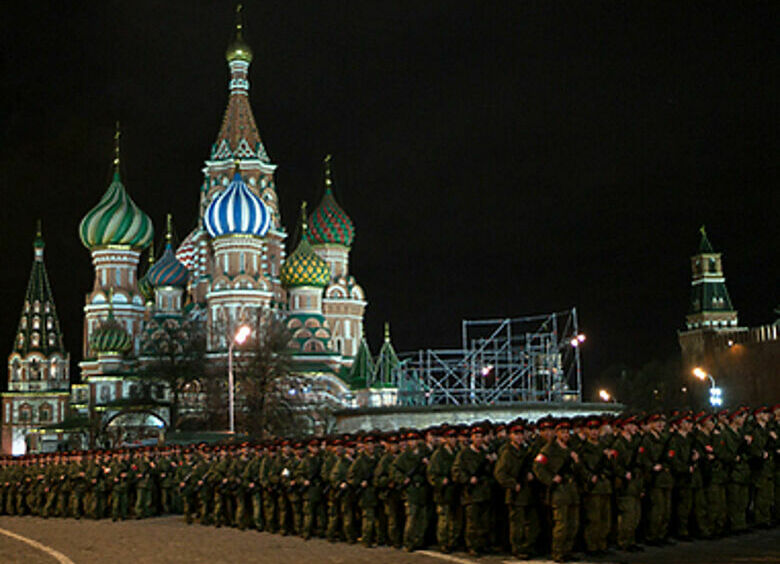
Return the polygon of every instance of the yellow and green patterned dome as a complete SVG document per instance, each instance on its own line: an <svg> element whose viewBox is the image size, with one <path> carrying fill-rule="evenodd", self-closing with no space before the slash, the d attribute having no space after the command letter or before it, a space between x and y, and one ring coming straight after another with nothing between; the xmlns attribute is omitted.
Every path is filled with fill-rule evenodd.
<svg viewBox="0 0 780 564"><path fill-rule="evenodd" d="M303 286L326 287L330 281L330 267L313 249L310 244L307 224L304 219L302 223L302 234L300 242L294 252L286 259L281 268L281 281L284 287L296 287ZM304 202L302 217L306 218Z"/></svg>

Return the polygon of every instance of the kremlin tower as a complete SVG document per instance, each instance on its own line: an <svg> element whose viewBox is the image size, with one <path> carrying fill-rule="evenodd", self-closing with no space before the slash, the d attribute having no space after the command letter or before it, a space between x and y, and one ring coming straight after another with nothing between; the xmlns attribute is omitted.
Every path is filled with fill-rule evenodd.
<svg viewBox="0 0 780 564"><path fill-rule="evenodd" d="M14 344L8 359L8 392L2 394L2 434L0 444L2 454L24 454L28 449L28 443L31 450L43 449L48 436L42 433L29 433L34 428L40 428L62 423L67 412L69 393L69 369L70 355L65 351L53 297L44 263L44 243L39 225L33 244L34 259ZM55 431L54 442L59 438Z"/></svg>

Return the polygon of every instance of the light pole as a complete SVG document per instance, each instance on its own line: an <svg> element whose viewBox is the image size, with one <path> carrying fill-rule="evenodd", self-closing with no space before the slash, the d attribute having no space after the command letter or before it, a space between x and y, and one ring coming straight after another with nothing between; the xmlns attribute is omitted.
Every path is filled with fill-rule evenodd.
<svg viewBox="0 0 780 564"><path fill-rule="evenodd" d="M247 325L241 325L230 340L228 351L228 405L229 431L232 435L235 431L234 412L234 387L233 360L233 349L235 344L243 344L247 339L251 333L251 328Z"/></svg>
<svg viewBox="0 0 780 564"><path fill-rule="evenodd" d="M711 386L710 389L710 404L714 407L720 407L723 403L722 392L721 388L717 387L714 379L712 375L700 367L696 367L692 370L692 374L697 378L703 381L708 378Z"/></svg>

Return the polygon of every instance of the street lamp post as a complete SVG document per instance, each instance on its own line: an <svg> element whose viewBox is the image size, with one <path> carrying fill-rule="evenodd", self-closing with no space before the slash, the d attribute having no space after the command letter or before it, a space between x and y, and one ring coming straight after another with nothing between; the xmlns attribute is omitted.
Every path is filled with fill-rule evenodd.
<svg viewBox="0 0 780 564"><path fill-rule="evenodd" d="M695 377L703 381L709 378L710 386L710 402L711 406L716 407L722 406L723 402L722 392L721 388L717 387L714 377L709 373L700 367L695 367L692 372Z"/></svg>
<svg viewBox="0 0 780 564"><path fill-rule="evenodd" d="M235 433L234 410L234 385L233 362L233 349L235 344L243 344L247 339L251 332L250 327L242 324L230 340L228 351L228 408L229 430L231 434Z"/></svg>

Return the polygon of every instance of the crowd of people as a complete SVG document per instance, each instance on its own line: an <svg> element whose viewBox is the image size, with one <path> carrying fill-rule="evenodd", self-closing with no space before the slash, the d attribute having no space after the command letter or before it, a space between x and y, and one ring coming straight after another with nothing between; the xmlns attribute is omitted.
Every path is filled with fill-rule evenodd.
<svg viewBox="0 0 780 564"><path fill-rule="evenodd" d="M732 411L563 418L545 417L533 423L517 420L504 424L443 425L426 429L294 439L278 439L256 444L170 446L30 455L0 460L0 514L51 517L137 519L179 512L188 523L234 527L375 546L387 545L411 551L436 544L443 553L464 548L473 556L494 551L511 552L517 559L549 554L557 561L571 560L579 550L598 556L613 546L630 552L671 542L733 535L777 524L780 513L780 404L773 407L739 408Z"/></svg>

